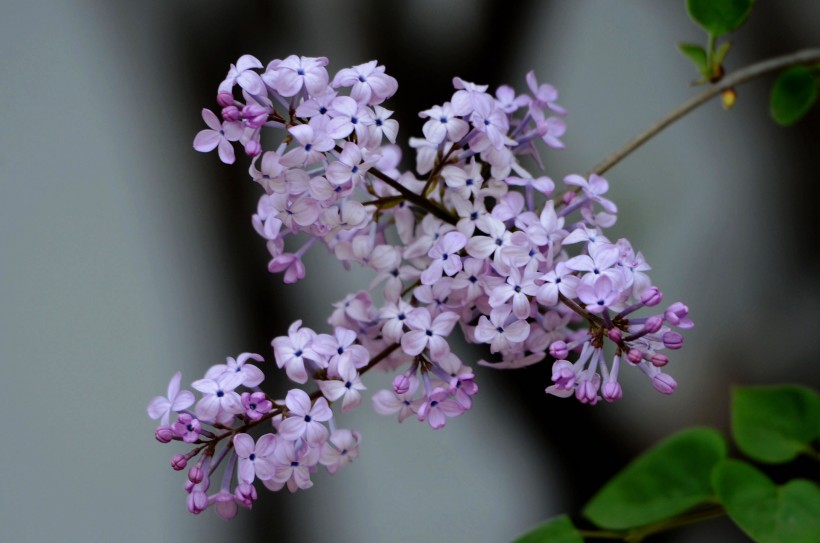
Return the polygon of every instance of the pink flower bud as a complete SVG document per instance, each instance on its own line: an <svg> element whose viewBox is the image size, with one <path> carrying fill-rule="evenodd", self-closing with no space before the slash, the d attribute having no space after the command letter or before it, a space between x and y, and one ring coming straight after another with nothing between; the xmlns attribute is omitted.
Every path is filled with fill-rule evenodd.
<svg viewBox="0 0 820 543"><path fill-rule="evenodd" d="M635 364L640 363L643 358L643 354L637 349L630 349L627 354L627 358L630 363Z"/></svg>
<svg viewBox="0 0 820 543"><path fill-rule="evenodd" d="M180 454L175 454L172 459L171 465L174 470L179 471L183 470L187 465L188 458L184 455Z"/></svg>
<svg viewBox="0 0 820 543"><path fill-rule="evenodd" d="M552 343L549 349L550 355L559 360L563 360L567 358L569 351L567 344L563 341L558 340Z"/></svg>
<svg viewBox="0 0 820 543"><path fill-rule="evenodd" d="M241 112L236 106L232 105L228 105L222 109L221 114L224 120L234 122L241 120L242 117Z"/></svg>
<svg viewBox="0 0 820 543"><path fill-rule="evenodd" d="M562 198L563 203L566 207L567 206L575 199L576 194L571 191L567 191L569 192L565 192Z"/></svg>
<svg viewBox="0 0 820 543"><path fill-rule="evenodd" d="M206 493L199 490L194 490L189 495L187 499L187 506L190 513L199 514L207 508L208 504L208 498Z"/></svg>
<svg viewBox="0 0 820 543"><path fill-rule="evenodd" d="M241 504L246 507L251 507L253 503L257 498L257 494L254 485L242 482L236 487L234 495Z"/></svg>
<svg viewBox="0 0 820 543"><path fill-rule="evenodd" d="M254 139L252 139L245 143L244 148L245 152L247 156L254 157L258 156L261 152L261 146L260 142Z"/></svg>
<svg viewBox="0 0 820 543"><path fill-rule="evenodd" d="M173 430L171 426L164 425L158 427L155 432L155 438L158 442L163 443L168 443L173 440L174 434Z"/></svg>
<svg viewBox="0 0 820 543"><path fill-rule="evenodd" d="M666 365L669 361L668 357L662 354L654 354L650 359L652 364L657 367L662 367Z"/></svg>
<svg viewBox="0 0 820 543"><path fill-rule="evenodd" d="M656 286L651 286L643 291L641 295L641 301L644 305L648 307L652 307L658 305L662 300L663 296L660 290Z"/></svg>
<svg viewBox="0 0 820 543"><path fill-rule="evenodd" d="M622 334L620 329L614 328L610 328L612 329L607 330L607 337L616 344L621 342L622 338Z"/></svg>
<svg viewBox="0 0 820 543"><path fill-rule="evenodd" d="M656 315L654 316L648 317L644 325L642 332L647 333L654 333L660 330L663 324L663 317Z"/></svg>
<svg viewBox="0 0 820 543"><path fill-rule="evenodd" d="M188 480L195 484L201 483L204 478L205 472L200 466L196 465L189 470L188 475Z"/></svg>
<svg viewBox="0 0 820 543"><path fill-rule="evenodd" d="M393 389L396 394L405 394L409 389L411 385L411 381L409 377L405 374L400 374L395 377L392 383Z"/></svg>
<svg viewBox="0 0 820 543"><path fill-rule="evenodd" d="M694 324L691 320L687 318L688 312L689 310L687 306L680 302L673 303L675 304L670 305L664 313L664 317L667 322L675 326L685 329L693 328Z"/></svg>
<svg viewBox="0 0 820 543"><path fill-rule="evenodd" d="M601 392L603 397L607 402L612 402L621 399L623 394L621 385L616 381L609 381L603 384Z"/></svg>
<svg viewBox="0 0 820 543"><path fill-rule="evenodd" d="M659 373L653 377L652 382L653 387L658 391L664 394L671 394L675 391L677 384L675 380L670 376L663 373Z"/></svg>
<svg viewBox="0 0 820 543"><path fill-rule="evenodd" d="M662 339L664 344L666 348L674 350L680 349L682 347L684 340L683 336L681 334L674 332L668 332L663 335Z"/></svg>
<svg viewBox="0 0 820 543"><path fill-rule="evenodd" d="M217 96L217 103L222 107L226 107L234 103L234 99L232 94L228 92L219 92Z"/></svg>
<svg viewBox="0 0 820 543"><path fill-rule="evenodd" d="M268 111L261 106L253 104L243 107L241 113L242 117L246 119L249 126L253 128L260 128L268 119Z"/></svg>

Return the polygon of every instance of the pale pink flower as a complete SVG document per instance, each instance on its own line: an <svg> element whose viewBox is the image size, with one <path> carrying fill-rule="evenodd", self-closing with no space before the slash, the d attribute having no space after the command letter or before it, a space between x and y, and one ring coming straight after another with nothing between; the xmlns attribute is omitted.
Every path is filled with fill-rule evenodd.
<svg viewBox="0 0 820 543"><path fill-rule="evenodd" d="M340 379L322 380L316 381L324 396L331 402L342 399L342 413L347 412L358 406L361 402L361 395L359 391L366 389L355 367L350 363L339 364L338 371Z"/></svg>
<svg viewBox="0 0 820 543"><path fill-rule="evenodd" d="M321 423L330 420L333 416L325 398L319 398L313 404L307 393L300 389L291 389L286 396L285 403L291 415L281 422L278 429L280 437L289 442L304 438L311 447L315 447L326 441L328 434L328 429Z"/></svg>
<svg viewBox="0 0 820 543"><path fill-rule="evenodd" d="M201 379L193 382L191 386L201 392L203 396L196 405L195 412L198 419L207 422L216 422L222 424L228 424L233 420L234 416L244 411L239 394L233 390L241 384L242 377L232 373L223 373L220 377L213 379Z"/></svg>
<svg viewBox="0 0 820 543"><path fill-rule="evenodd" d="M329 77L325 67L328 62L327 57L320 57L316 58L292 55L278 63L276 77L273 82L276 90L284 97L296 96L304 87L310 95L319 95L324 93L328 85Z"/></svg>
<svg viewBox="0 0 820 543"><path fill-rule="evenodd" d="M525 320L514 320L507 325L512 309L510 305L503 305L492 309L489 319L485 315L480 316L479 321L474 333L477 341L490 344L490 352L496 353L507 349L511 344L523 342L529 334L530 327Z"/></svg>
<svg viewBox="0 0 820 543"><path fill-rule="evenodd" d="M239 480L246 483L252 483L255 478L266 480L272 478L275 466L273 457L273 453L277 443L277 438L275 434L269 433L261 436L255 444L252 437L245 433L237 433L233 439L234 449L239 459L237 473Z"/></svg>
<svg viewBox="0 0 820 543"><path fill-rule="evenodd" d="M326 442L322 446L319 462L327 467L328 471L333 475L340 468L350 462L358 456L361 439L360 433L346 429L339 429L334 431Z"/></svg>
<svg viewBox="0 0 820 543"><path fill-rule="evenodd" d="M437 360L449 353L451 349L445 338L449 335L459 318L458 314L449 311L441 313L433 320L427 308L417 308L407 317L407 325L411 330L403 335L401 341L402 349L406 354L414 356L420 354L425 348L429 348L432 359Z"/></svg>
<svg viewBox="0 0 820 543"><path fill-rule="evenodd" d="M211 111L207 109L202 109L202 117L209 129L200 130L195 137L193 145L194 149L200 152L209 152L218 147L218 154L220 159L223 163L230 164L234 163L235 159L235 153L231 142L238 141L241 137L245 128L241 122L229 121L221 123L215 114Z"/></svg>
<svg viewBox="0 0 820 543"><path fill-rule="evenodd" d="M150 418L155 419L161 419L160 423L163 427L168 425L171 412L179 412L193 405L195 398L193 394L189 391L185 390L180 391L181 372L176 372L172 377L168 385L166 397L158 396L152 399L147 406L147 412Z"/></svg>

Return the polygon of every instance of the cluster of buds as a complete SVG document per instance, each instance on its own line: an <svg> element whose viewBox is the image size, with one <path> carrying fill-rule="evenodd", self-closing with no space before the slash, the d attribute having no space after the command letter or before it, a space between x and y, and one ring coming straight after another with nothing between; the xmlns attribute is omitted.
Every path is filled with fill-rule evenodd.
<svg viewBox="0 0 820 543"><path fill-rule="evenodd" d="M264 65L248 54L231 67L217 94L222 120L209 110L202 111L209 128L197 134L193 146L201 152L217 149L223 162L233 163L235 141L252 157L249 176L265 190L251 221L272 255L268 268L290 284L306 277L302 256L319 241L347 267L357 264L375 272L369 289L351 294L336 304L328 320L333 335L313 332L298 321L272 343L276 364L299 386L313 381L313 393L293 388L283 401L274 401L258 388L263 374L246 361L262 357L246 354L224 366L216 366L192 386L204 394L192 413L193 395L177 393L180 379L173 380L168 398L153 399L148 413L163 420L156 437L161 441L179 440L198 445L189 455L174 457L175 468L202 453L189 475L189 509L197 513L214 502L223 517L235 514L236 504L249 506L256 494L251 483L257 478L270 489L310 487L310 474L322 463L332 472L357 454L360 437L356 432L335 429L331 404L346 412L361 404L362 374L374 368L397 373L391 388L371 396L376 412L425 421L435 429L469 409L478 390L473 371L450 348L452 334L457 327L467 342L487 345L492 356L477 363L499 369L513 369L552 361L551 382L545 392L590 404L622 398L618 374L622 363L640 368L656 390L669 395L677 384L662 368L669 360L662 350L681 348L684 337L674 330L692 327L686 306L678 302L652 315L634 316L640 309L660 307L663 295L646 274L650 266L625 238L613 242L602 232L616 223L617 206L606 197L609 182L599 175L566 175L562 192L549 177L531 173L542 168L537 143L559 150L566 127L556 90L527 73L528 94L518 94L506 84L490 94L487 87L455 78L451 100L422 112L424 137L409 140L416 153L416 172L399 172L401 151L395 144L398 126L382 103L397 91L397 82L375 61L339 71L331 80L326 59L293 56ZM226 467L221 490L207 496L208 475L223 461ZM264 422L275 429L254 441L246 431ZM262 129L275 143L263 153ZM614 355L608 365L603 349L608 340ZM241 385L251 390L240 396L234 390ZM213 432L201 429L202 422L214 426ZM180 420L169 426L170 412Z"/></svg>

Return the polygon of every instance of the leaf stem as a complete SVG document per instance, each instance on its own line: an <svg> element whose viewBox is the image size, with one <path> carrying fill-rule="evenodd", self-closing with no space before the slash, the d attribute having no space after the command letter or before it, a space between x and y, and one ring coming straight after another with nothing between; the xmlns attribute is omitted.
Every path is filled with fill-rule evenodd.
<svg viewBox="0 0 820 543"><path fill-rule="evenodd" d="M721 517L726 515L726 511L720 506L713 506L706 509L703 509L660 521L640 527L622 531L604 530L579 530L580 535L584 538L595 539L619 539L631 543L638 543L644 540L648 536L675 528Z"/></svg>

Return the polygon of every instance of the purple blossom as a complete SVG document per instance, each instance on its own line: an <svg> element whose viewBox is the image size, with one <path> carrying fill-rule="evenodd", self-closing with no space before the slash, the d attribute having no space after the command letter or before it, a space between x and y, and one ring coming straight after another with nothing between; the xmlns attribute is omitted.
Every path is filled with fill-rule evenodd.
<svg viewBox="0 0 820 543"><path fill-rule="evenodd" d="M238 141L243 134L244 128L241 122L228 121L221 123L215 114L211 111L207 109L202 109L202 117L209 129L200 130L195 137L193 145L194 149L200 152L209 152L218 147L218 154L220 159L223 163L230 164L234 163L235 159L235 154L231 142Z"/></svg>
<svg viewBox="0 0 820 543"><path fill-rule="evenodd" d="M437 361L450 352L450 348L445 338L449 335L459 318L458 314L449 311L441 313L433 320L427 308L417 308L407 317L407 325L411 330L403 335L401 341L402 350L407 354L414 356L420 354L425 348L429 348L432 359Z"/></svg>
<svg viewBox="0 0 820 543"><path fill-rule="evenodd" d="M453 276L462 269L462 264L458 252L463 249L467 242L467 237L460 232L454 231L446 234L439 239L428 252L428 256L433 259L429 267L419 276L423 285L430 285L441 279L443 273L449 276Z"/></svg>
<svg viewBox="0 0 820 543"><path fill-rule="evenodd" d="M193 405L195 398L191 392L186 390L180 390L181 372L177 372L172 376L167 389L167 396L157 396L150 401L147 407L147 412L150 418L155 419L160 419L160 423L163 427L168 425L171 412L179 412Z"/></svg>
<svg viewBox="0 0 820 543"><path fill-rule="evenodd" d="M373 105L380 103L394 94L398 88L398 84L395 78L385 74L385 67L377 64L376 59L363 64L339 71L334 78L332 83L332 87L351 87L351 97L360 103Z"/></svg>
<svg viewBox="0 0 820 543"><path fill-rule="evenodd" d="M262 436L255 443L250 435L243 433L235 434L233 439L234 449L239 459L237 475L240 481L251 484L255 478L262 480L267 480L273 477L275 465L273 457L273 453L277 443L276 435L269 433Z"/></svg>
<svg viewBox="0 0 820 543"><path fill-rule="evenodd" d="M300 389L291 389L286 396L285 403L290 413L279 425L279 434L282 439L290 442L304 438L311 447L318 446L328 438L328 429L321 423L329 421L332 417L332 413L325 398L318 398L314 404L306 393Z"/></svg>

